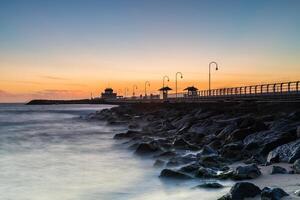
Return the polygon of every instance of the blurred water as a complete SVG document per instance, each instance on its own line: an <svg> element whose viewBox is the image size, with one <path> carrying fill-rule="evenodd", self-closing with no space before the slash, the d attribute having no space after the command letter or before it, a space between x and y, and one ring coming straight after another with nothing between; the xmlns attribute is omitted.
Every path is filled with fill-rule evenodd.
<svg viewBox="0 0 300 200"><path fill-rule="evenodd" d="M190 189L201 181L197 180L176 182L163 180L158 178L160 170L152 167L153 159L143 159L136 156L118 141L112 139L114 133L122 131L122 127L110 127L99 121L89 121L85 119L86 114L105 108L112 107L105 105L65 105L27 106L19 104L0 104L0 200L99 200L126 199L140 200L171 199L175 200L184 199L216 199L227 192L229 188L218 190Z"/></svg>

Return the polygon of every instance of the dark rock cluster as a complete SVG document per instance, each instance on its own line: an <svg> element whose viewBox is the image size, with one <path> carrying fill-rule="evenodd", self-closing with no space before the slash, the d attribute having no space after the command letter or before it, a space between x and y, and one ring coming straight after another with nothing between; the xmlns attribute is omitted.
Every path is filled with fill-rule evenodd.
<svg viewBox="0 0 300 200"><path fill-rule="evenodd" d="M160 178L172 178L179 179L204 178L243 180L254 179L261 176L260 165L268 165L280 162L285 162L293 164L291 173L300 173L300 140L299 136L300 118L300 108L298 104L243 102L225 103L220 101L219 103L185 104L140 104L124 105L107 110L100 111L90 116L90 118L104 120L113 125L128 125L128 131L114 135L114 139L126 139L125 143L133 149L137 155L154 157L156 161L155 166L167 167L160 172ZM262 199L278 199L274 197L285 194L278 189L265 188L261 190L250 183L237 183L231 190L229 195L222 197L222 199L241 199L261 194ZM274 165L271 174L288 173L286 169ZM229 166L235 162L244 163L234 168ZM203 187L217 187L217 185L208 185Z"/></svg>

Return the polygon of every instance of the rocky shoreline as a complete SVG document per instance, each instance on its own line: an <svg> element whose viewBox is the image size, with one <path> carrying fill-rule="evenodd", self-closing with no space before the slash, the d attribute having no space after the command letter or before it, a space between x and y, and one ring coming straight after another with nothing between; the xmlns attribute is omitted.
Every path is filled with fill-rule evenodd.
<svg viewBox="0 0 300 200"><path fill-rule="evenodd" d="M224 200L231 199L235 200L247 198L266 199L296 198L300 196L300 191L292 190L288 186L292 185L294 189L300 186L297 182L300 178L300 107L299 103L227 102L219 102L217 103L187 104L139 104L123 105L110 109L106 109L90 115L90 119L104 120L111 125L124 125L128 127L127 132L115 134L114 138L124 141L137 155L142 156L152 157L154 161L154 167L161 167L160 178L175 179L192 179L197 178L213 180L233 180L235 183L227 195L219 198ZM276 180L278 184L270 183L266 185L261 184L261 188L255 185L255 180L263 180L267 173L271 176L279 176ZM223 185L211 181L196 187L222 189ZM282 175L292 180L290 184L280 184ZM265 167L270 167L271 171L266 172ZM282 188L272 187L279 184ZM286 163L283 168L281 163Z"/></svg>

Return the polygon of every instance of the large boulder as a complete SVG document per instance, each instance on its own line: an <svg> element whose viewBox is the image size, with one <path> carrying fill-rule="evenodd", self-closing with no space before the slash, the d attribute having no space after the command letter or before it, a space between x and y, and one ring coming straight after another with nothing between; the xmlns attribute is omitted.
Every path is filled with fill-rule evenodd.
<svg viewBox="0 0 300 200"><path fill-rule="evenodd" d="M188 175L181 172L170 169L163 169L160 174L160 177L168 178L179 179L191 179L192 177Z"/></svg>
<svg viewBox="0 0 300 200"><path fill-rule="evenodd" d="M253 184L254 183L244 182L241 182L237 183L233 186L228 194L218 199L221 200L243 200L246 198L252 198L260 194L261 192L260 188Z"/></svg>
<svg viewBox="0 0 300 200"><path fill-rule="evenodd" d="M259 177L261 175L261 171L260 170L255 163L250 165L242 166L238 166L235 170L232 178L236 180L253 179Z"/></svg>
<svg viewBox="0 0 300 200"><path fill-rule="evenodd" d="M286 162L293 163L295 160L300 158L300 139L297 140L283 145L282 145L273 150L268 154L267 161L272 163L277 162Z"/></svg>
<svg viewBox="0 0 300 200"><path fill-rule="evenodd" d="M295 173L300 174L300 159L299 159L295 161L292 167L293 168Z"/></svg>
<svg viewBox="0 0 300 200"><path fill-rule="evenodd" d="M263 189L261 193L261 199L264 200L279 200L286 196L289 196L285 191L280 188L272 188L267 187L263 188Z"/></svg>

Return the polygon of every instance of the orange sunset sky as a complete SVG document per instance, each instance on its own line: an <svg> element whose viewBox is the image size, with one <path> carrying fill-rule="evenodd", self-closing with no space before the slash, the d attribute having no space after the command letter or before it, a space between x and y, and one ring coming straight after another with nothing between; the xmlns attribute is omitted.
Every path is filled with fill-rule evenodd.
<svg viewBox="0 0 300 200"><path fill-rule="evenodd" d="M175 84L175 73L179 71L183 73L183 79L178 80L179 92L187 86L193 85L201 89L208 89L208 62L213 61L219 62L220 68L219 72L212 70L212 88L300 80L300 1L238 1L226 1L184 1L131 1L72 1L72 5L66 1L0 1L0 102L24 102L34 99L67 99L90 98L91 91L95 97L106 87L111 87L122 96L126 87L132 92L133 83L138 86L137 94L143 93L145 80L150 81L151 87L147 90L153 93L157 93L157 89L162 86L162 77L167 74L171 80L166 84L173 88Z"/></svg>

